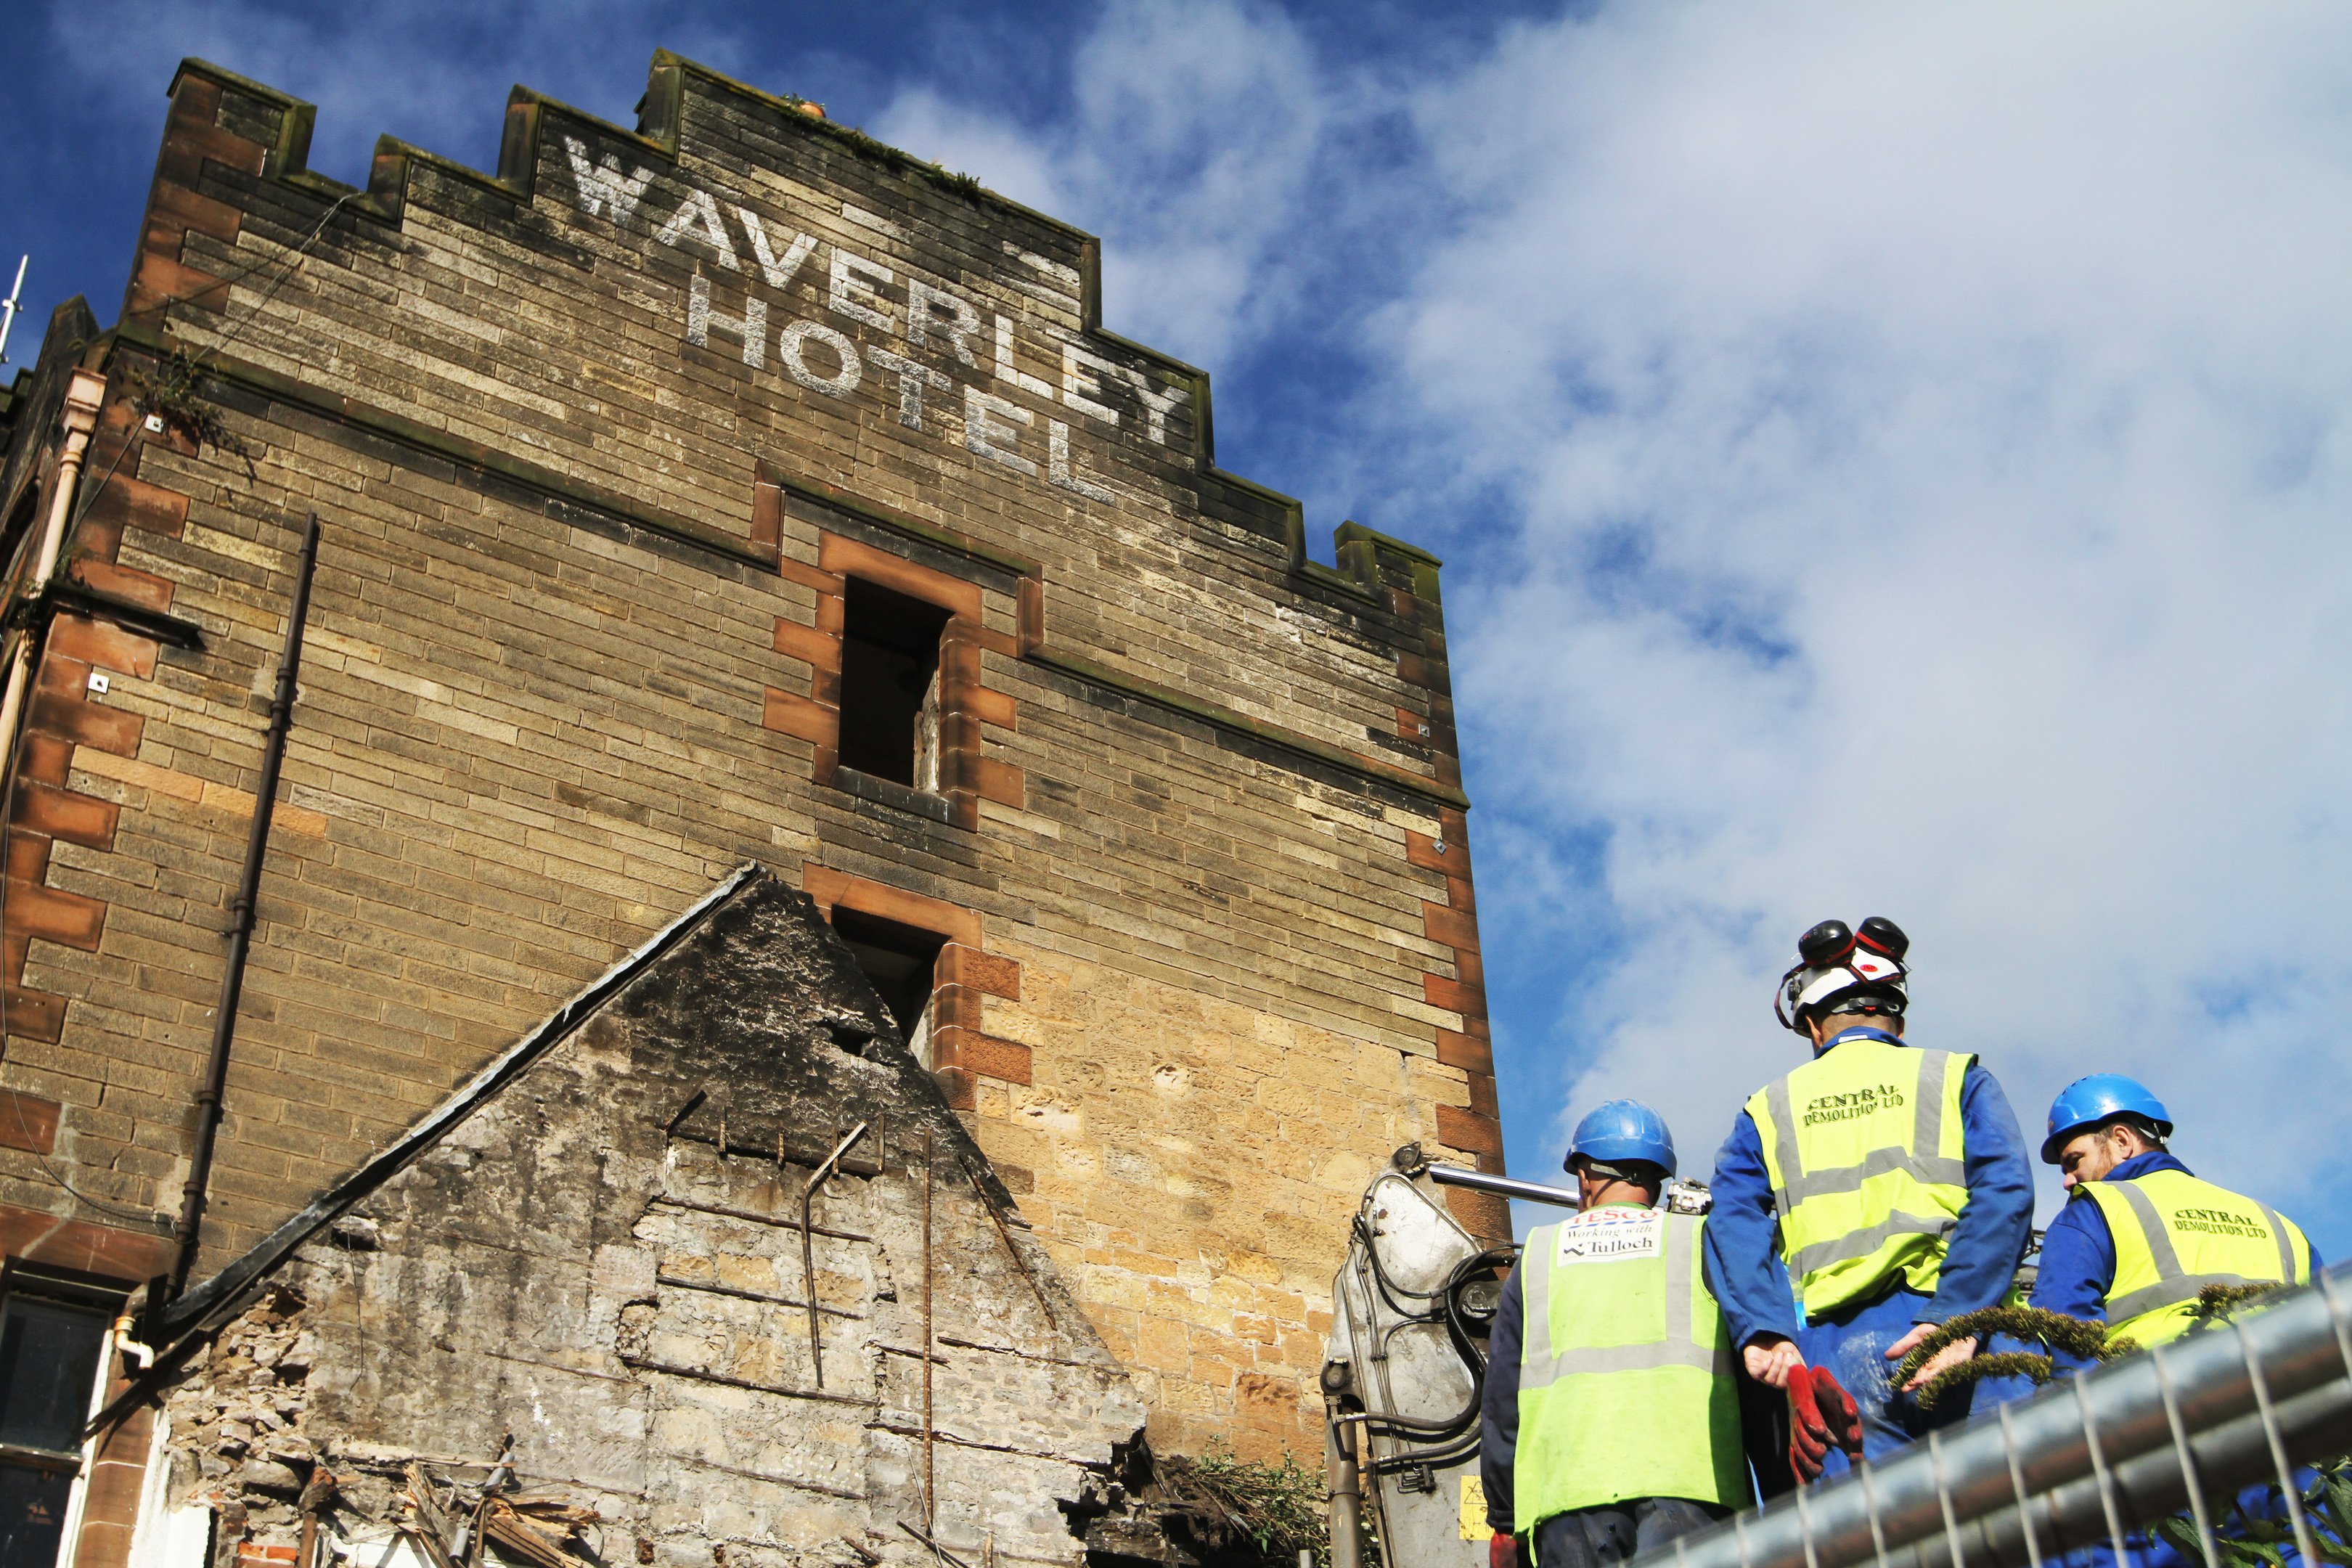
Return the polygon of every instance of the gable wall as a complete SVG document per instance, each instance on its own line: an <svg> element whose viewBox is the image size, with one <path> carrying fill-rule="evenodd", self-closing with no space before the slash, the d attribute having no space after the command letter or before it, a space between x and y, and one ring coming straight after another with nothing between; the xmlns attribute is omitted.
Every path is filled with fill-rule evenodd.
<svg viewBox="0 0 2352 1568"><path fill-rule="evenodd" d="M320 1468L341 1479L329 1525L372 1563L404 1512L398 1498L412 1463L438 1484L480 1485L510 1434L520 1494L594 1510L601 1561L695 1568L933 1561L899 1526L910 1522L971 1561L1075 1563L1081 1545L1056 1501L1077 1501L1144 1420L1131 1387L1034 1242L991 1215L1003 1195L965 1130L893 1038L843 1050L841 1023L889 1026L799 895L758 879L424 1152L264 1279L261 1296L168 1387L162 1469L144 1528L163 1540L174 1510L214 1510L244 1562L282 1561L301 1541L296 1493ZM831 1148L862 1123L841 1173L810 1192L804 1257L800 1197ZM154 1552L153 1568L202 1568L202 1558Z"/></svg>

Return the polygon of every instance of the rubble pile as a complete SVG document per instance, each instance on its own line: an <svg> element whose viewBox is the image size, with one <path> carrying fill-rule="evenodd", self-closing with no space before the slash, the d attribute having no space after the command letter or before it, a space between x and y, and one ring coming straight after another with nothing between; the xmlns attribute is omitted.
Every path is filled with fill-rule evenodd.
<svg viewBox="0 0 2352 1568"><path fill-rule="evenodd" d="M298 1291L280 1285L189 1357L182 1378L165 1404L177 1459L194 1462L188 1487L218 1505L241 1500L257 1530L281 1516L289 1531L296 1521L298 1499L313 1477L320 1455L301 1428L307 1405L306 1384L318 1347L301 1320L308 1304Z"/></svg>

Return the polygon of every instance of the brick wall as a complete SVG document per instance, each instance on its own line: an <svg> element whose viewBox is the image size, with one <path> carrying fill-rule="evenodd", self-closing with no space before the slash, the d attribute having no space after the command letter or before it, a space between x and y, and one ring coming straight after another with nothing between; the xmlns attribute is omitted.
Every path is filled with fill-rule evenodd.
<svg viewBox="0 0 2352 1568"><path fill-rule="evenodd" d="M302 683L237 1038L203 1270L217 1267L745 858L944 938L934 1064L1108 1341L1138 1369L1161 1440L1312 1448L1328 1287L1360 1186L1393 1147L1416 1138L1497 1169L1501 1158L1434 560L1350 524L1338 572L1304 562L1297 504L1213 467L1205 375L1099 330L1092 239L666 55L635 133L519 92L496 178L387 141L363 193L307 172L308 107L205 66L182 69L121 329L91 352L109 382L71 566L79 583L195 629L194 647L57 624L10 843L10 870L79 925L10 927L26 993L54 997L55 1028L11 1027L5 1085L59 1103L56 1147L109 1202L166 1209L175 1201L301 521L314 508L326 526ZM943 662L941 809L859 786L836 768L841 584L856 575L951 611ZM28 1154L0 1151L0 1201L52 1209L64 1201ZM217 409L218 427L140 422L159 384ZM1454 1194L1474 1230L1506 1234L1501 1205Z"/></svg>

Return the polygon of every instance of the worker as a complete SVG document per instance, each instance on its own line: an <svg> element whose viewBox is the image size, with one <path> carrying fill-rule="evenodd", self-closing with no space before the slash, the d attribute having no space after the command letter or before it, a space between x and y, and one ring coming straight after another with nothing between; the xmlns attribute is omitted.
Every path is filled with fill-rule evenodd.
<svg viewBox="0 0 2352 1568"><path fill-rule="evenodd" d="M1565 1164L1576 1176L1580 1214L1531 1233L1502 1294L1491 1335L1482 1410L1481 1479L1492 1529L1491 1568L1512 1568L1530 1544L1538 1568L1590 1568L1627 1559L1725 1517L1749 1501L1731 1348L1701 1274L1702 1217L1661 1209L1664 1184L1678 1167L1670 1131L1657 1113L1632 1100L1615 1100L1591 1112L1578 1124Z"/></svg>
<svg viewBox="0 0 2352 1568"><path fill-rule="evenodd" d="M2210 1284L2306 1284L2322 1262L2300 1229L2263 1203L2200 1180L2165 1145L2174 1128L2167 1109L2146 1086L2121 1075L2097 1074L2068 1085L2052 1104L2042 1161L2060 1167L2069 1201L2046 1229L2032 1305L2082 1319L2106 1321L2113 1338L2126 1338L2143 1348L2177 1339L2196 1323L2199 1293Z"/></svg>
<svg viewBox="0 0 2352 1568"><path fill-rule="evenodd" d="M1969 1411L1964 1393L1920 1407L1916 1392L1937 1373L1975 1353L1974 1340L1959 1340L1895 1387L1893 1368L1945 1320L2002 1301L2030 1236L2034 1197L2025 1143L1998 1082L1972 1057L1906 1044L1908 938L1891 921L1873 916L1856 931L1832 920L1808 930L1775 997L1780 1022L1810 1039L1813 1058L1750 1098L1717 1157L1705 1249L1708 1276L1748 1375L1788 1394L1792 1429L1831 1415L1849 1394L1859 1413L1862 1454L1874 1460ZM1802 1480L1844 1466L1834 1456L1791 1455Z"/></svg>
<svg viewBox="0 0 2352 1568"><path fill-rule="evenodd" d="M2175 1340L2196 1325L2199 1296L2206 1286L2307 1282L2323 1262L2299 1229L2264 1204L2197 1179L2165 1146L2175 1127L2167 1109L2145 1085L2122 1075L2098 1074L2078 1079L2060 1093L2051 1106L2042 1159L2060 1168L2068 1201L2045 1230L2032 1305L2076 1318L2108 1322L2110 1336L2146 1348ZM2135 1530L2123 1540L2126 1568L2189 1568L2190 1562L2168 1544ZM2236 1493L2238 1514L2284 1530L2284 1500L2275 1489L2258 1482ZM2077 1549L2061 1560L2065 1568L2108 1568L2116 1559L2105 1542ZM1978 1398L1997 1403L2030 1394L2032 1384L2021 1378L1986 1384ZM2080 1370L2093 1363L2048 1346L2063 1368Z"/></svg>

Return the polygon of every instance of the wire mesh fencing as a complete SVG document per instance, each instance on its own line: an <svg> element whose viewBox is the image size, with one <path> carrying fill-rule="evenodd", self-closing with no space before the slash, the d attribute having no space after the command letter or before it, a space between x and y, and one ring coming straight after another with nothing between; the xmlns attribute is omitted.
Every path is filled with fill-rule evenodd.
<svg viewBox="0 0 2352 1568"><path fill-rule="evenodd" d="M2307 1565L2352 1558L2304 1503L2297 1468L2352 1452L2352 1263L2254 1311L2088 1372L2062 1377L2030 1398L1979 1413L1965 1424L1937 1432L1895 1457L1786 1497L1636 1560L1639 1568L2032 1568L2105 1544L2119 1563L2146 1563L2153 1555L2145 1532L2173 1516L2187 1515L2191 1563L2200 1552L2208 1568L2226 1568L2233 1557L2216 1538L2215 1500L2266 1482L2282 1489L2284 1518L2278 1546L2255 1554L2277 1562L2290 1545Z"/></svg>

